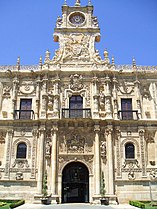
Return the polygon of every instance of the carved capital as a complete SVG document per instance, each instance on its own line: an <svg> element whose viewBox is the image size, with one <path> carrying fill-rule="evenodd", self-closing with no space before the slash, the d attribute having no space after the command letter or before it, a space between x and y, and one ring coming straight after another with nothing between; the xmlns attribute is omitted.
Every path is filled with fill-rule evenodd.
<svg viewBox="0 0 157 209"><path fill-rule="evenodd" d="M95 125L94 127L94 131L95 133L99 133L100 131L100 125Z"/></svg>
<svg viewBox="0 0 157 209"><path fill-rule="evenodd" d="M45 134L45 129L46 131L45 127L40 127L39 132L40 135Z"/></svg>
<svg viewBox="0 0 157 209"><path fill-rule="evenodd" d="M144 137L145 133L145 131L146 130L142 129L140 130L139 131L139 136Z"/></svg>
<svg viewBox="0 0 157 209"><path fill-rule="evenodd" d="M35 138L37 136L38 132L38 130L37 129L33 129L32 132L32 134Z"/></svg>

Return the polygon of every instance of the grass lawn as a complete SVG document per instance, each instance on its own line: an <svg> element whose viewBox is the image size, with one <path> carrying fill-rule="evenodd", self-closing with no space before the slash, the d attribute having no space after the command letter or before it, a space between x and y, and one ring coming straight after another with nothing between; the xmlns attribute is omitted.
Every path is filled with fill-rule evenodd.
<svg viewBox="0 0 157 209"><path fill-rule="evenodd" d="M137 207L141 208L144 209L142 208L147 209L157 209L157 201L152 202L152 205L150 201L130 201L129 203L134 206Z"/></svg>

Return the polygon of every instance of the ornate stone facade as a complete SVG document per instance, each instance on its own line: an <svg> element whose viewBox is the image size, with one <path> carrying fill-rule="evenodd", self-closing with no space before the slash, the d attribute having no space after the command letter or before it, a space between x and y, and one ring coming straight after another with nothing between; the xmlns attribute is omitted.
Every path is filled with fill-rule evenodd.
<svg viewBox="0 0 157 209"><path fill-rule="evenodd" d="M43 63L41 58L38 66L21 66L19 57L15 66L0 66L0 150L0 197L18 197L34 202L34 198L40 197L42 190L42 183L45 172L47 172L48 188L48 194L51 194L52 202L68 202L73 201L68 196L73 196L73 189L78 191L76 202L81 198L83 202L99 203L101 195L101 173L103 173L106 193L110 198L110 202L115 203L116 199L120 202L127 202L131 199L149 200L149 182L152 182L152 192L154 199L157 194L156 178L157 174L157 93L157 67L136 66L135 59L130 66L122 65L116 66L113 57L111 64L108 53L105 49L103 60L95 48L95 42L100 41L100 31L97 17L93 16L93 7L90 2L88 6L81 6L81 1L77 1L74 7L64 4L62 8L62 17L58 17L54 34L54 41L59 42L59 47L51 60L49 51L46 52L45 59ZM65 182L64 174L74 168L69 174L70 182ZM85 183L80 183L80 178L86 175ZM84 196L80 196L79 190L83 189ZM81 169L85 169L86 173L81 173Z"/></svg>

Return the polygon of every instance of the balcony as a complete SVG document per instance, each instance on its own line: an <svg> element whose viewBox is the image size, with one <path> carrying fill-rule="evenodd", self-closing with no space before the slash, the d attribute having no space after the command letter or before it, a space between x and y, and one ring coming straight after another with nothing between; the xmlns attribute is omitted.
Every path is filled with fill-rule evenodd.
<svg viewBox="0 0 157 209"><path fill-rule="evenodd" d="M139 119L138 115L138 111L136 110L120 110L122 111L118 111L118 116L120 120L138 120Z"/></svg>
<svg viewBox="0 0 157 209"><path fill-rule="evenodd" d="M62 118L91 118L91 109L62 109Z"/></svg>
<svg viewBox="0 0 157 209"><path fill-rule="evenodd" d="M25 120L31 120L35 119L34 111L32 110L15 110L14 113L14 119L20 120L18 119Z"/></svg>

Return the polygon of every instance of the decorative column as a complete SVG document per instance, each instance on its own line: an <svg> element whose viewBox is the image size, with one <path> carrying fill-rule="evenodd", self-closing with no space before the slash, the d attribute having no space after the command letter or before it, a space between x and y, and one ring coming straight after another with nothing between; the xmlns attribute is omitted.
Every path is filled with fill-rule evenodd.
<svg viewBox="0 0 157 209"><path fill-rule="evenodd" d="M51 159L51 185L52 201L53 203L57 203L57 196L58 198L57 191L57 149L58 151L57 144L57 134L58 128L57 126L53 126L53 128L51 130L52 140L52 144Z"/></svg>
<svg viewBox="0 0 157 209"><path fill-rule="evenodd" d="M113 103L114 113L114 119L117 120L118 118L118 108L117 93L117 86L118 82L116 78L114 76L113 81L113 86L114 84L113 89L113 99L114 105Z"/></svg>
<svg viewBox="0 0 157 209"><path fill-rule="evenodd" d="M16 76L13 81L13 87L12 100L12 113L14 118L14 112L16 108L17 96L17 90L19 82Z"/></svg>
<svg viewBox="0 0 157 209"><path fill-rule="evenodd" d="M138 116L137 114L138 119L141 119L141 114L142 116L141 112L142 114L141 106L141 102L140 87L140 83L137 79L137 77L135 83L134 81L135 86L136 98L137 103L137 107L138 113L137 112Z"/></svg>
<svg viewBox="0 0 157 209"><path fill-rule="evenodd" d="M99 98L97 84L98 86L98 78L96 77L94 77L92 81L93 85L93 109L92 107L93 111L93 117L95 118L99 118L99 111L98 113L99 109L99 101L98 100Z"/></svg>
<svg viewBox="0 0 157 209"><path fill-rule="evenodd" d="M116 135L116 139L115 140L116 144L116 148L117 162L117 170L116 175L117 173L117 177L119 180L122 176L121 175L121 155L120 144L120 140L121 134L120 127L117 127L116 132L115 130Z"/></svg>
<svg viewBox="0 0 157 209"><path fill-rule="evenodd" d="M145 148L145 141L144 137L145 139L144 135L145 133L144 129L140 129L139 132L140 141L141 151L141 157L142 171L142 177L145 178L147 177L146 167L146 163Z"/></svg>
<svg viewBox="0 0 157 209"><path fill-rule="evenodd" d="M9 130L8 130L6 135L5 150L5 169L4 178L6 179L10 179L10 168L11 152L12 142L13 134L13 130L11 129Z"/></svg>
<svg viewBox="0 0 157 209"><path fill-rule="evenodd" d="M100 183L101 171L100 166L101 168L100 163L100 146L99 137L100 127L99 125L95 125L94 127L95 135L95 193L94 197L96 202L99 201L100 195Z"/></svg>
<svg viewBox="0 0 157 209"><path fill-rule="evenodd" d="M111 81L109 77L108 76L107 74L105 81L106 86L105 90L106 88L105 101L105 105L106 115L106 119L112 119L112 115L111 104L111 91L110 87L111 89L110 85Z"/></svg>
<svg viewBox="0 0 157 209"><path fill-rule="evenodd" d="M32 162L31 175L31 179L36 179L36 152L37 138L38 132L37 128L34 128L32 131L33 139L32 154Z"/></svg>
<svg viewBox="0 0 157 209"><path fill-rule="evenodd" d="M59 103L60 93L59 86L60 80L58 77L56 80L55 78L54 85L54 100L53 113L53 117L58 118L59 116Z"/></svg>
<svg viewBox="0 0 157 209"><path fill-rule="evenodd" d="M107 148L107 158L108 174L108 189L107 194L111 196L115 195L114 194L114 171L113 164L114 166L113 159L113 145L112 130L113 132L112 127L112 125L108 125L106 130L106 134Z"/></svg>
<svg viewBox="0 0 157 209"><path fill-rule="evenodd" d="M41 118L46 118L47 114L46 116L47 112L47 107L48 101L47 88L47 84L48 78L47 80L47 75L45 75L45 77L42 82L43 83L42 88L42 99L41 114Z"/></svg>
<svg viewBox="0 0 157 209"><path fill-rule="evenodd" d="M42 194L42 184L44 173L44 147L45 131L45 126L41 126L41 128L39 130L39 137L38 144L39 142L38 147L38 174L37 185L37 189L39 194Z"/></svg>
<svg viewBox="0 0 157 209"><path fill-rule="evenodd" d="M38 79L36 82L36 104L35 117L37 120L39 117L39 112L40 98L40 81L41 83L40 78L39 76Z"/></svg>

